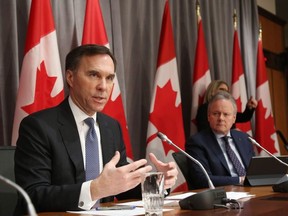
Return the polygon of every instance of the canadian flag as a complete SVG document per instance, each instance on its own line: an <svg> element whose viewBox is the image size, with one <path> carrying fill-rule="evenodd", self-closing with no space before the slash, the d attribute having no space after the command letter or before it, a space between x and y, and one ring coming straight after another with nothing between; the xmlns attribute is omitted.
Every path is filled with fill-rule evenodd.
<svg viewBox="0 0 288 216"><path fill-rule="evenodd" d="M173 161L172 153L178 150L174 148L174 147L162 142L157 136L158 131L162 132L166 135L176 144L181 148L184 149L185 140L183 123L181 99L175 51L170 11L168 2L166 0L163 17L157 65L154 87L150 109L147 136L147 141L146 158L149 160L148 154L151 152L155 154L157 158L164 162ZM180 191L187 190L187 185L182 174L181 173L175 185L172 189L172 191Z"/></svg>
<svg viewBox="0 0 288 216"><path fill-rule="evenodd" d="M82 40L82 44L94 44L103 45L109 48L109 44L103 19L101 8L98 0L86 0L86 13L85 17L83 35ZM133 161L133 153L130 140L126 119L118 80L116 73L113 89L109 100L105 106L103 112L104 113L116 119L120 123L126 148L127 157L129 161Z"/></svg>
<svg viewBox="0 0 288 216"><path fill-rule="evenodd" d="M34 112L57 105L64 99L64 86L59 55L56 33L50 2L50 0L32 0L25 47L24 56L20 77L19 86L14 117L12 140L12 145L15 145L18 137L18 131L21 120L26 116Z"/></svg>
<svg viewBox="0 0 288 216"><path fill-rule="evenodd" d="M247 94L246 90L245 77L243 68L241 55L237 30L234 31L233 53L232 74L232 84L231 88L232 94L236 101L237 107L238 112L242 112L246 109L247 99ZM251 122L249 121L250 122L238 123L237 122L236 127L242 131L248 133L252 136L251 126Z"/></svg>
<svg viewBox="0 0 288 216"><path fill-rule="evenodd" d="M275 130L274 121L271 103L270 93L269 89L269 85L266 72L265 61L262 45L261 35L260 35L258 43L257 65L256 88L256 98L258 102L258 106L256 107L255 120L255 139L266 149L271 153L276 155L280 155L279 146L276 132ZM259 154L262 155L267 155L263 150L259 149Z"/></svg>
<svg viewBox="0 0 288 216"><path fill-rule="evenodd" d="M203 29L202 20L199 13L198 18L198 32L196 48L194 67L193 77L192 84L192 99L191 116L190 133L193 134L197 132L197 126L196 117L198 108L203 102L206 90L208 86L211 82L211 76L209 68L208 57L206 49L204 33Z"/></svg>

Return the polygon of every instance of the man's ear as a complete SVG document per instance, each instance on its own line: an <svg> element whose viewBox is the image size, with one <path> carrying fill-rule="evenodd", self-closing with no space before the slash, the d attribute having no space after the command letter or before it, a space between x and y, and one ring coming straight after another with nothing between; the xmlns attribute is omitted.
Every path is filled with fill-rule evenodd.
<svg viewBox="0 0 288 216"><path fill-rule="evenodd" d="M65 75L66 81L69 87L73 86L73 72L70 70L66 70Z"/></svg>

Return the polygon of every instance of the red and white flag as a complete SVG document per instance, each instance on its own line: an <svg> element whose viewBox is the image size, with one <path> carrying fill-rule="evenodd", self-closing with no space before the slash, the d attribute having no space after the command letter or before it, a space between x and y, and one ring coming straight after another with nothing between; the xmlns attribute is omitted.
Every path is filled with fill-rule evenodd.
<svg viewBox="0 0 288 216"><path fill-rule="evenodd" d="M192 84L192 99L191 116L190 133L191 135L197 132L197 126L196 117L198 108L203 102L206 90L208 86L211 82L211 76L209 68L208 57L205 42L204 32L203 29L202 20L199 13L198 18L198 32L196 48L193 77Z"/></svg>
<svg viewBox="0 0 288 216"><path fill-rule="evenodd" d="M256 98L258 102L258 106L256 107L255 120L255 138L257 142L258 142L266 149L271 153L276 155L280 155L279 145L275 128L273 115L270 95L268 79L267 78L265 63L265 59L262 46L261 35L260 35L258 43L257 65L256 88ZM263 150L259 149L260 155L267 155Z"/></svg>
<svg viewBox="0 0 288 216"><path fill-rule="evenodd" d="M25 47L24 56L20 77L19 86L14 117L12 140L12 145L15 145L18 137L18 131L21 120L26 116L34 112L57 105L64 99L64 86L59 55L56 33L50 2L50 0L32 0Z"/></svg>
<svg viewBox="0 0 288 216"><path fill-rule="evenodd" d="M234 31L233 53L232 74L232 81L231 92L236 101L237 107L238 112L242 112L246 109L247 99L247 95L246 88L244 71L242 61L241 55L237 30ZM250 122L238 123L237 122L236 127L242 131L248 133L252 136L251 126L251 122L249 121Z"/></svg>
<svg viewBox="0 0 288 216"><path fill-rule="evenodd" d="M176 144L181 148L184 149L185 140L182 111L181 98L178 75L172 27L171 18L168 1L166 1L164 10L158 55L156 76L155 77L154 90L151 103L147 135L147 141L146 158L149 160L148 154L151 152L155 154L157 158L165 162L173 161L172 153L179 150L161 141L157 136L157 132L160 131L166 135ZM172 191L180 191L187 190L187 185L181 172L175 185L172 189Z"/></svg>
<svg viewBox="0 0 288 216"><path fill-rule="evenodd" d="M82 44L94 44L103 45L109 48L109 44L104 23L101 9L100 5L99 0L86 0L86 13L85 17L83 35L82 40ZM116 73L113 89L109 100L105 106L103 112L104 113L116 119L120 123L126 148L127 157L129 161L133 161L133 153L130 140L126 119L118 80Z"/></svg>

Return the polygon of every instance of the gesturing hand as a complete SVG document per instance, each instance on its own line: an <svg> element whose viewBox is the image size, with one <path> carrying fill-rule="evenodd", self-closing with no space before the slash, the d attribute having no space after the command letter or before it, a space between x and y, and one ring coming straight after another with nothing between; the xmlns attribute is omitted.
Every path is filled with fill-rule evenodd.
<svg viewBox="0 0 288 216"><path fill-rule="evenodd" d="M116 165L120 159L120 154L117 150L114 156L105 166L101 174L95 179L91 183L90 189L91 193L92 200L101 199L101 198L121 193L131 189L137 186L141 181L144 174L152 170L152 166L144 166L147 164L147 160L143 159L136 161L124 166L116 167Z"/></svg>
<svg viewBox="0 0 288 216"><path fill-rule="evenodd" d="M175 162L164 163L156 158L156 157L152 152L151 154L150 152L149 157L151 161L155 166L157 170L158 171L163 172L165 175L165 179L164 188L167 189L168 189L175 185L175 183L177 179L178 172L177 167Z"/></svg>

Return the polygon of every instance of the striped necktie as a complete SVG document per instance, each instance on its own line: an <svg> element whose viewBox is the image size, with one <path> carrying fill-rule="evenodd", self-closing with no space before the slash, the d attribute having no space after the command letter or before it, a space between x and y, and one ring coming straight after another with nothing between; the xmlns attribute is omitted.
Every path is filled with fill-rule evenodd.
<svg viewBox="0 0 288 216"><path fill-rule="evenodd" d="M222 139L224 140L227 154L233 165L235 169L239 176L245 176L246 174L246 172L236 155L234 151L232 149L229 143L229 137L227 136L223 136Z"/></svg>

